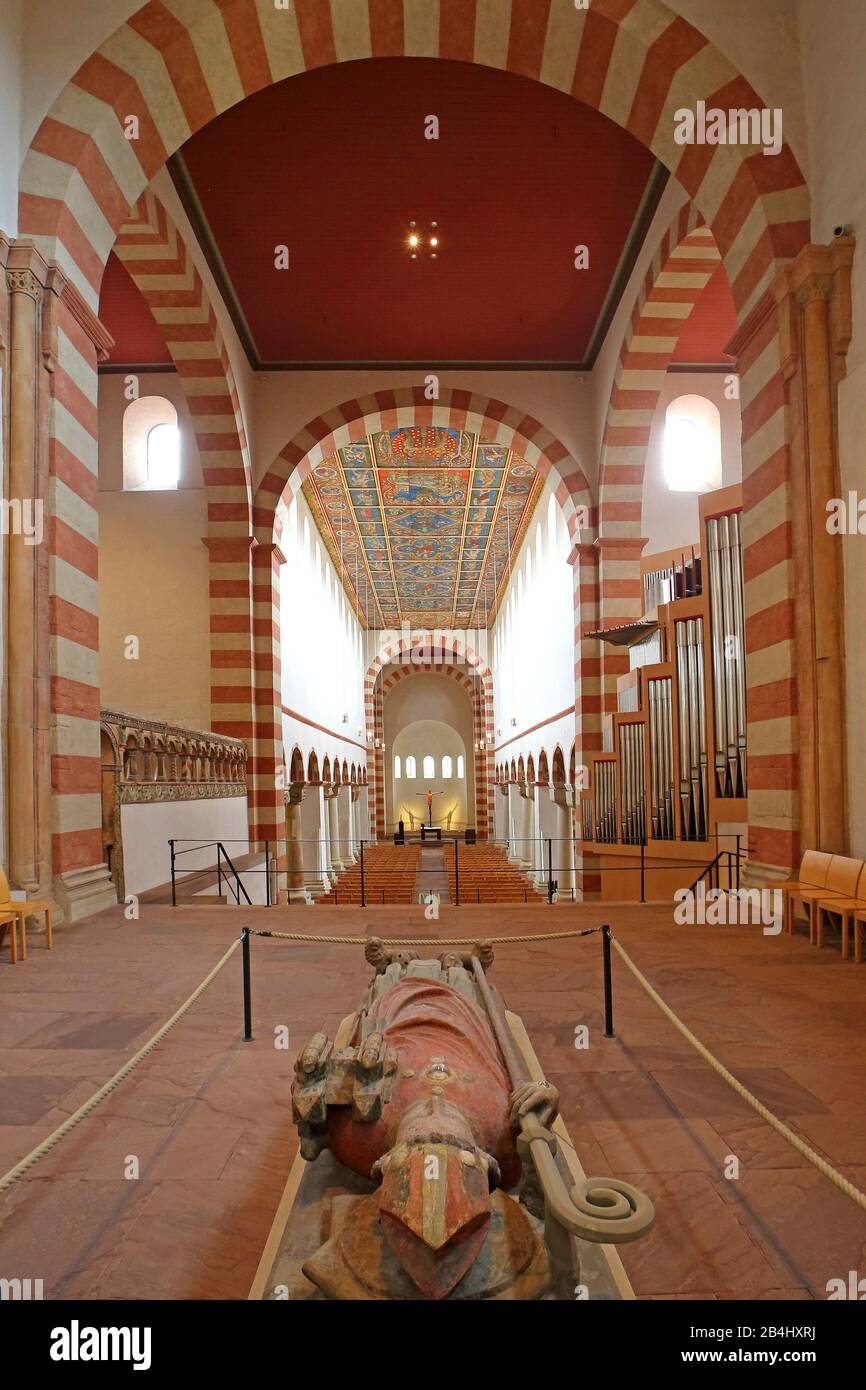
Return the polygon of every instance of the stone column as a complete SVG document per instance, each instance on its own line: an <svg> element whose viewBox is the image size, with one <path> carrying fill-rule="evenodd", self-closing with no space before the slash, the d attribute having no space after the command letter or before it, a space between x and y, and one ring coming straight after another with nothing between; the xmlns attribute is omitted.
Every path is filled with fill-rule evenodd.
<svg viewBox="0 0 866 1390"><path fill-rule="evenodd" d="M302 846L305 886L312 897L322 896L331 890L330 866L326 838L326 814L324 808L323 790L320 783L307 784L301 806Z"/></svg>
<svg viewBox="0 0 866 1390"><path fill-rule="evenodd" d="M306 889L302 845L302 806L305 788L303 783L292 783L287 792L285 808L287 876L288 882L288 903L311 903L311 893Z"/></svg>
<svg viewBox="0 0 866 1390"><path fill-rule="evenodd" d="M9 875L12 886L39 897L51 888L50 830L50 674L49 665L47 453L41 441L39 338L44 289L49 269L34 247L23 244L10 250L6 273L10 312L9 352L7 357L9 414L8 497L10 508L43 509L43 535L40 544L25 544L25 537L11 529L7 541L8 569L7 691Z"/></svg>
<svg viewBox="0 0 866 1390"><path fill-rule="evenodd" d="M339 785L332 785L324 787L324 793L328 824L329 862L332 878L336 878L344 870L344 865L340 856L340 845L338 811L338 799Z"/></svg>
<svg viewBox="0 0 866 1390"><path fill-rule="evenodd" d="M558 840L554 847L554 870L553 877L558 881L561 897L571 900L572 891L576 886L573 808L575 797L574 787L562 786L552 786L549 790L550 799L556 809L556 816Z"/></svg>
<svg viewBox="0 0 866 1390"><path fill-rule="evenodd" d="M351 806L351 784L343 784L338 788L337 801L337 816L339 835L339 850L340 858L344 868L354 863L356 859L353 841Z"/></svg>
<svg viewBox="0 0 866 1390"><path fill-rule="evenodd" d="M797 734L799 773L799 848L845 853L848 846L843 557L841 536L828 530L828 503L842 497L838 451L837 390L845 374L845 358L851 334L850 284L854 239L840 236L830 246L808 245L779 275L771 288L779 316L781 364L791 409L790 428L792 563L795 643L797 672ZM750 767L750 822L753 797Z"/></svg>

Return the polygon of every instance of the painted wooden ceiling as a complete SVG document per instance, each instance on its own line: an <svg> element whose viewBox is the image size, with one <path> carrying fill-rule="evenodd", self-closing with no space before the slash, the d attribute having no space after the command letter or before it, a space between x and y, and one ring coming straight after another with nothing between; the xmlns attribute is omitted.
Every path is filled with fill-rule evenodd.
<svg viewBox="0 0 866 1390"><path fill-rule="evenodd" d="M465 629L488 626L506 584L510 565L525 533L542 488L542 478L534 468L503 445L452 427L417 426L380 431L344 448L315 468L302 489L320 532L363 624L398 629L403 621L419 627Z"/></svg>

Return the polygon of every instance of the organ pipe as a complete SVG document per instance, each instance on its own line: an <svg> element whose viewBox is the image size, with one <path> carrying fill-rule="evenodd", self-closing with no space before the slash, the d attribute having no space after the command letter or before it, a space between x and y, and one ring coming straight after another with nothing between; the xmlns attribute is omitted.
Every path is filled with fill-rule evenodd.
<svg viewBox="0 0 866 1390"><path fill-rule="evenodd" d="M622 843L639 844L645 841L646 822L645 817L645 749L644 727L642 723L622 723L619 728L621 784L620 790Z"/></svg>
<svg viewBox="0 0 866 1390"><path fill-rule="evenodd" d="M706 744L704 728L705 717L703 643L703 619L697 618L678 622L676 626L676 643L679 720L681 838L688 840L702 840L706 838L707 825Z"/></svg>
<svg viewBox="0 0 866 1390"><path fill-rule="evenodd" d="M712 622L712 653L714 708L714 735L713 762L716 794L720 797L741 797L746 795L746 707L743 556L741 514L736 512L706 521L710 567L710 603Z"/></svg>
<svg viewBox="0 0 866 1390"><path fill-rule="evenodd" d="M647 687L648 699L650 753L650 775L652 839L674 839L676 835L674 819L672 724L672 695L670 678L649 680Z"/></svg>

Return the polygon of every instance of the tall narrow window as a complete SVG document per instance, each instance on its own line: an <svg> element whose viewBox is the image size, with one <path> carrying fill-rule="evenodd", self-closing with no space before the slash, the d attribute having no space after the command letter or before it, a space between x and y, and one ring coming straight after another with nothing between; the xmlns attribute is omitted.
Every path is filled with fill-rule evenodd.
<svg viewBox="0 0 866 1390"><path fill-rule="evenodd" d="M695 395L684 395L672 401L666 409L664 437L664 471L669 490L699 493L720 487L722 482L721 438L721 417L717 406L709 399Z"/></svg>
<svg viewBox="0 0 866 1390"><path fill-rule="evenodd" d="M457 759L457 777L462 780L465 776L465 765L464 756L460 754Z"/></svg>
<svg viewBox="0 0 866 1390"><path fill-rule="evenodd" d="M416 760L414 756L410 755L406 757L406 777L409 779L414 779L417 777L416 764Z"/></svg>
<svg viewBox="0 0 866 1390"><path fill-rule="evenodd" d="M401 779L401 759L399 755L394 756L394 779Z"/></svg>
<svg viewBox="0 0 866 1390"><path fill-rule="evenodd" d="M177 426L169 423L160 423L150 430L147 437L147 488L155 490L177 489L179 477L179 434Z"/></svg>
<svg viewBox="0 0 866 1390"><path fill-rule="evenodd" d="M443 779L449 779L453 777L452 766L452 758L448 755L444 755L442 758L442 775Z"/></svg>
<svg viewBox="0 0 866 1390"><path fill-rule="evenodd" d="M423 776L426 780L435 776L435 760L430 754L423 757Z"/></svg>
<svg viewBox="0 0 866 1390"><path fill-rule="evenodd" d="M162 396L140 396L125 408L123 419L123 485L125 490L176 489L179 481L179 441L177 411L172 402Z"/></svg>

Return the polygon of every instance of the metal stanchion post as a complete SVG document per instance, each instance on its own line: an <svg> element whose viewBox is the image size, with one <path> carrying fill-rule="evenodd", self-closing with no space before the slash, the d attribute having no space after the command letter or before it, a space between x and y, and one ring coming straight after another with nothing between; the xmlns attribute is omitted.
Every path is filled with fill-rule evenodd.
<svg viewBox="0 0 866 1390"><path fill-rule="evenodd" d="M363 838L360 841L360 879L361 901L361 906L366 908L365 893L365 875L364 846L365 842Z"/></svg>
<svg viewBox="0 0 866 1390"><path fill-rule="evenodd" d="M605 1029L604 1036L608 1038L615 1037L613 1022L612 981L611 958L611 933L609 925L605 924L601 927L603 956L604 995L605 1017Z"/></svg>
<svg viewBox="0 0 866 1390"><path fill-rule="evenodd" d="M646 899L645 894L645 842L642 840L640 844L640 899L641 903L645 903Z"/></svg>
<svg viewBox="0 0 866 1390"><path fill-rule="evenodd" d="M454 844L455 887L455 905L460 905L459 884L459 860L458 841L455 837Z"/></svg>
<svg viewBox="0 0 866 1390"><path fill-rule="evenodd" d="M265 840L265 863L266 885L266 906L271 907L270 863L269 840Z"/></svg>
<svg viewBox="0 0 866 1390"><path fill-rule="evenodd" d="M553 903L554 892L555 886L552 877L552 838L548 836L547 843L547 859L548 881L548 901L549 905Z"/></svg>
<svg viewBox="0 0 866 1390"><path fill-rule="evenodd" d="M174 850L175 840L169 839L170 853L171 877L171 896L172 906L176 908L176 891L175 868L175 848Z"/></svg>
<svg viewBox="0 0 866 1390"><path fill-rule="evenodd" d="M250 928L242 928L242 935L243 1002L244 1018L244 1028L243 1041L252 1041L251 994L250 951Z"/></svg>

